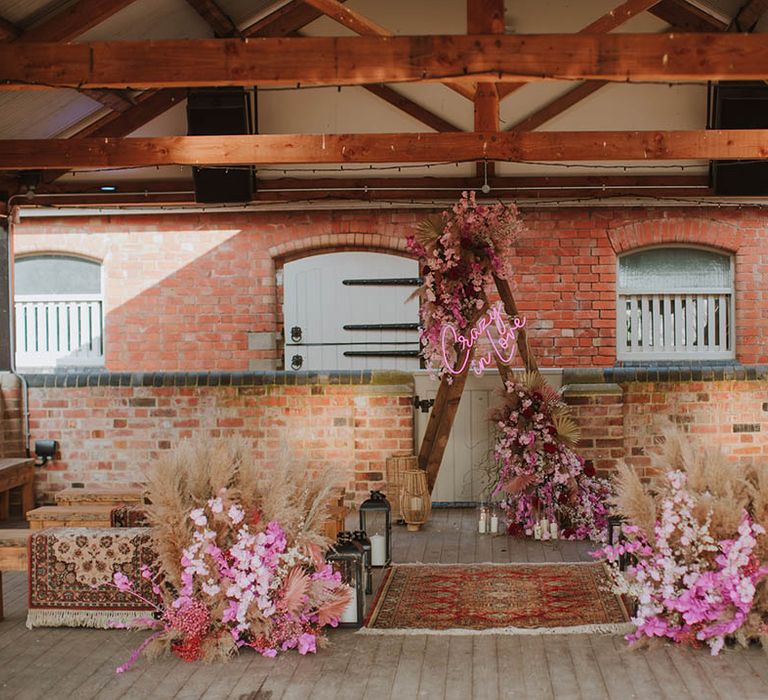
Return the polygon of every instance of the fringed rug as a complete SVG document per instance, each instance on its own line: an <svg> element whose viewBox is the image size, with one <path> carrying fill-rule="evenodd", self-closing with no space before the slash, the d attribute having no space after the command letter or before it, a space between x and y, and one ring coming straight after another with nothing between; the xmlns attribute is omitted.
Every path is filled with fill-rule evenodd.
<svg viewBox="0 0 768 700"><path fill-rule="evenodd" d="M140 573L142 565L153 566L154 555L150 545L150 530L146 528L103 529L81 528L53 528L33 532L29 542L29 608L26 627L82 627L109 628L111 621L125 623L140 617L146 617L150 606L110 585L116 572L121 572L127 576L139 594L150 601L155 599L150 582L142 578Z"/></svg>
<svg viewBox="0 0 768 700"><path fill-rule="evenodd" d="M628 615L622 600L608 590L608 576L603 563L554 563L550 564L505 564L395 565L388 571L367 624L360 632L376 634L537 634L612 633L628 631Z"/></svg>
<svg viewBox="0 0 768 700"><path fill-rule="evenodd" d="M149 525L143 505L139 504L122 504L112 509L110 513L110 526L122 528L131 527L148 527Z"/></svg>

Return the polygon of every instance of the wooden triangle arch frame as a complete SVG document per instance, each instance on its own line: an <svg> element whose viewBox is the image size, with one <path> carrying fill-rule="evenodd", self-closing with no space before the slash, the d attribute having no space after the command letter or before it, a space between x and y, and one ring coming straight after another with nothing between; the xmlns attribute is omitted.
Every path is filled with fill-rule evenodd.
<svg viewBox="0 0 768 700"><path fill-rule="evenodd" d="M454 375L444 372L440 384L419 451L418 460L419 467L426 471L429 490L431 494L437 478L444 453L455 418L471 364L468 357L461 372ZM520 316L508 281L494 275L494 282L506 312L512 318ZM518 351L527 371L537 371L538 367L528 345L526 328L518 328L516 339ZM510 367L500 362L497 354L495 357L503 384L512 379L512 371ZM486 296L483 311L487 310L489 303ZM467 351L472 354L474 347ZM457 362L462 362L461 358L457 358ZM449 382L451 376L453 381Z"/></svg>

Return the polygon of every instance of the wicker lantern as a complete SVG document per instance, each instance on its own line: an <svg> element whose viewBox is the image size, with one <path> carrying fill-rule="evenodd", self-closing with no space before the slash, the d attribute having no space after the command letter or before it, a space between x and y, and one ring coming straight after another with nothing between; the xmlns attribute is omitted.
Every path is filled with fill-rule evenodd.
<svg viewBox="0 0 768 700"><path fill-rule="evenodd" d="M393 521L402 523L403 519L400 510L400 496L402 492L403 475L405 471L418 469L418 458L413 454L406 452L396 453L386 459L386 476L388 488L388 492L391 500L392 516Z"/></svg>
<svg viewBox="0 0 768 700"><path fill-rule="evenodd" d="M428 518L431 511L431 498L427 482L426 472L419 470L406 470L403 475L403 482L400 503L401 514L407 525L409 531L418 531Z"/></svg>

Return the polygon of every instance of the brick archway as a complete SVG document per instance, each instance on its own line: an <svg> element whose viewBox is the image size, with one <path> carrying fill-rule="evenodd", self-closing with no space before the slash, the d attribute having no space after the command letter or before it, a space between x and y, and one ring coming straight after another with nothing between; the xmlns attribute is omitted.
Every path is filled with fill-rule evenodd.
<svg viewBox="0 0 768 700"><path fill-rule="evenodd" d="M335 233L316 235L296 240L286 241L269 249L269 255L275 262L276 268L280 268L286 262L314 255L318 255L326 253L351 251L388 253L408 257L412 257L406 248L405 236L400 235L396 236L374 233Z"/></svg>
<svg viewBox="0 0 768 700"><path fill-rule="evenodd" d="M608 235L611 245L617 256L629 251L657 245L699 245L721 250L725 252L736 253L741 245L741 230L730 222L713 220L712 219L682 218L662 218L630 223L608 230Z"/></svg>

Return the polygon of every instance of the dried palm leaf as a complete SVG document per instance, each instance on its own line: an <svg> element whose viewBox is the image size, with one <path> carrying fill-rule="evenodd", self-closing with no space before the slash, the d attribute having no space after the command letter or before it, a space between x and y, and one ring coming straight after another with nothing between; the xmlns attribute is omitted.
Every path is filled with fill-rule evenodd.
<svg viewBox="0 0 768 700"><path fill-rule="evenodd" d="M318 625L323 626L329 623L334 619L338 620L344 612L349 604L352 596L351 589L336 588L337 597L326 602L317 609Z"/></svg>
<svg viewBox="0 0 768 700"><path fill-rule="evenodd" d="M552 415L553 423L559 438L562 443L569 447L574 448L580 440L581 436L580 428L568 412L564 411L555 411Z"/></svg>
<svg viewBox="0 0 768 700"><path fill-rule="evenodd" d="M525 490L537 480L536 475L518 475L504 484L503 490L508 493L514 495L519 493Z"/></svg>
<svg viewBox="0 0 768 700"><path fill-rule="evenodd" d="M306 573L299 567L295 567L288 574L284 582L281 599L282 608L289 614L295 614L300 610L304 602L304 598L308 593L310 584L310 580Z"/></svg>
<svg viewBox="0 0 768 700"><path fill-rule="evenodd" d="M414 235L417 242L427 248L432 247L443 234L443 223L442 218L438 215L431 215L418 224Z"/></svg>

